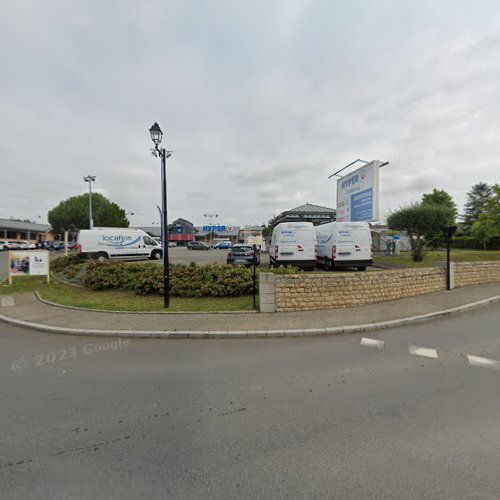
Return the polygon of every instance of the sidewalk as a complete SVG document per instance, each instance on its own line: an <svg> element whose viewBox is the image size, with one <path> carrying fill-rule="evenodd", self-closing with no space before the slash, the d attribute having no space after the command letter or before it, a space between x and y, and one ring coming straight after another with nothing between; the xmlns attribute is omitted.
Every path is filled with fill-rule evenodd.
<svg viewBox="0 0 500 500"><path fill-rule="evenodd" d="M500 301L500 284L495 283L440 292L365 306L333 310L264 314L247 313L235 314L147 314L94 312L63 308L46 304L37 299L33 293L3 297L0 306L0 320L26 327L47 331L72 334L121 336L192 337L236 337L291 336L333 334L351 331L363 331L391 327L449 314Z"/></svg>

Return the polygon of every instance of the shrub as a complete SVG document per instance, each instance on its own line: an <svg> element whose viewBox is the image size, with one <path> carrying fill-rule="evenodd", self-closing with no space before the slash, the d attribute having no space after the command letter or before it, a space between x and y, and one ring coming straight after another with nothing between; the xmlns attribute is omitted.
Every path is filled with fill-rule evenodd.
<svg viewBox="0 0 500 500"><path fill-rule="evenodd" d="M73 265L82 264L82 262L78 255L72 254L74 255L62 256L58 257L51 261L50 265L52 270L57 273L58 272L62 272L66 268Z"/></svg>
<svg viewBox="0 0 500 500"><path fill-rule="evenodd" d="M172 296L190 297L215 296L213 297L239 296L251 293L253 289L253 269L236 266L223 266L215 264L201 266L192 263L188 265L170 265L170 292ZM163 294L164 289L163 278L163 267L155 264L124 264L91 262L86 269L86 273L82 280L84 286L97 290L116 288L135 290L139 294L143 295L154 294ZM273 272L279 274L296 274L299 269L292 267L282 267L271 270L258 268L257 279L260 272Z"/></svg>

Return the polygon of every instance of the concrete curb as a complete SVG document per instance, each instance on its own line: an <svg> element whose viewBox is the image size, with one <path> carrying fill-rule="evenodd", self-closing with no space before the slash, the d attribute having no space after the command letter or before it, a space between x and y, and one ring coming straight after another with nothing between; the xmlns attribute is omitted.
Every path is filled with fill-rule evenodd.
<svg viewBox="0 0 500 500"><path fill-rule="evenodd" d="M356 325L323 328L297 329L223 331L156 331L77 329L52 326L15 319L0 314L0 320L13 325L51 333L59 333L71 335L80 335L114 337L188 339L231 338L258 338L281 337L295 337L329 335L336 335L344 333L352 333L386 329L439 318L443 318L458 313L465 312L492 304L500 301L500 296L495 296L460 306L436 312L386 321Z"/></svg>
<svg viewBox="0 0 500 500"><path fill-rule="evenodd" d="M87 312L99 312L113 314L151 314L170 315L187 314L191 315L194 314L203 315L207 314L214 315L237 314L257 314L258 310L238 311L208 311L204 312L186 311L130 311L108 310L81 308L74 306L69 306L52 302L42 298L37 291L33 291L35 297L41 302L47 305L64 309L75 310Z"/></svg>

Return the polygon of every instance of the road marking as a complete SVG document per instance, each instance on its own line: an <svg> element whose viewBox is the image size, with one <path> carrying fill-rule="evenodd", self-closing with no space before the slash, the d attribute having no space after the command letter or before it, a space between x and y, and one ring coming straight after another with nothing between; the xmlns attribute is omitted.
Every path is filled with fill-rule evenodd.
<svg viewBox="0 0 500 500"><path fill-rule="evenodd" d="M381 340L368 338L362 338L360 344L362 346L372 347L376 347L380 349L384 348L385 341Z"/></svg>
<svg viewBox="0 0 500 500"><path fill-rule="evenodd" d="M413 345L409 345L409 353L411 354L432 358L438 358L438 355L436 350L431 348L427 348Z"/></svg>
<svg viewBox="0 0 500 500"><path fill-rule="evenodd" d="M470 355L466 356L468 357L469 365L500 370L500 362L496 360L481 357Z"/></svg>
<svg viewBox="0 0 500 500"><path fill-rule="evenodd" d="M1 306L4 307L10 307L15 306L14 297L12 296L3 296L5 297L1 297Z"/></svg>

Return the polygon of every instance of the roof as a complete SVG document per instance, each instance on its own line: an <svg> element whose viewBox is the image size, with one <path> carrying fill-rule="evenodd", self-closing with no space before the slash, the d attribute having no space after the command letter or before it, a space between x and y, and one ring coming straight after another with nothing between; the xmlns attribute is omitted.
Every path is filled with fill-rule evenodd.
<svg viewBox="0 0 500 500"><path fill-rule="evenodd" d="M32 223L11 219L0 218L0 229L38 232L45 233L52 229L50 225Z"/></svg>
<svg viewBox="0 0 500 500"><path fill-rule="evenodd" d="M308 213L333 214L337 213L335 209L321 206L308 203L301 205L292 209L283 212L284 214L293 212Z"/></svg>
<svg viewBox="0 0 500 500"><path fill-rule="evenodd" d="M194 224L187 220L182 218L179 218L175 220L168 226L181 225L193 227L194 225Z"/></svg>

